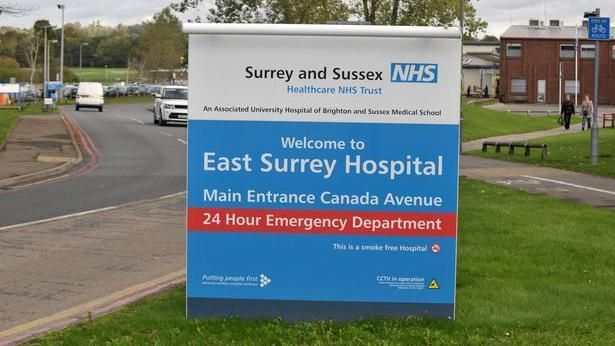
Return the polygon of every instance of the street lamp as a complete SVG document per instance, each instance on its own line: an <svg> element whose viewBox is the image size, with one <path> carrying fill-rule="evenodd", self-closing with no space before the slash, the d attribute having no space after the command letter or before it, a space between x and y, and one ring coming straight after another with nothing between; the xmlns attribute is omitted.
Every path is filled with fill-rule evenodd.
<svg viewBox="0 0 615 346"><path fill-rule="evenodd" d="M81 83L82 79L82 50L83 46L88 46L88 43L86 42L84 43L80 43L80 56L79 54L80 72L79 80Z"/></svg>
<svg viewBox="0 0 615 346"><path fill-rule="evenodd" d="M63 83L63 78L64 56L64 15L65 5L63 4L57 4L57 8L61 10L61 28L61 32L60 63L60 81L62 85ZM63 89L60 93L60 97L62 100L63 96Z"/></svg>
<svg viewBox="0 0 615 346"><path fill-rule="evenodd" d="M49 28L53 28L53 26L48 25L43 27L44 33L44 54L43 75L43 102L47 95L47 89L48 73L47 69L48 63L47 58L48 60L47 33L47 29Z"/></svg>

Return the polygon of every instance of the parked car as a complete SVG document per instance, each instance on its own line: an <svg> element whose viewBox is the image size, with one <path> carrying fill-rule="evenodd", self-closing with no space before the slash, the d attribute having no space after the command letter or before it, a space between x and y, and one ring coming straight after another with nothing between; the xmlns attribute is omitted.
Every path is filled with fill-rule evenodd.
<svg viewBox="0 0 615 346"><path fill-rule="evenodd" d="M187 123L188 109L188 87L182 86L173 86L167 86L161 87L161 92L155 95L153 122L161 126L165 126L169 121Z"/></svg>
<svg viewBox="0 0 615 346"><path fill-rule="evenodd" d="M161 87L158 85L152 85L148 87L148 92L151 96L155 96L155 95L160 93L161 91Z"/></svg>
<svg viewBox="0 0 615 346"><path fill-rule="evenodd" d="M63 89L64 97L66 98L73 99L75 98L77 93L78 87L74 85L66 85Z"/></svg>
<svg viewBox="0 0 615 346"><path fill-rule="evenodd" d="M99 112L103 112L104 99L104 95L103 88L101 83L89 82L83 82L79 84L75 100L75 108L77 112L82 108L86 107L93 108L98 108Z"/></svg>

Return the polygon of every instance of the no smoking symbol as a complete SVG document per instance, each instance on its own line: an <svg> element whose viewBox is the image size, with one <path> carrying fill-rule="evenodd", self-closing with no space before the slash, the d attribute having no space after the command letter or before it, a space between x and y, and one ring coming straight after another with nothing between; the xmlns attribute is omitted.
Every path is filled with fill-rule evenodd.
<svg viewBox="0 0 615 346"><path fill-rule="evenodd" d="M440 245L436 243L431 246L431 249L433 253L438 253L440 250Z"/></svg>

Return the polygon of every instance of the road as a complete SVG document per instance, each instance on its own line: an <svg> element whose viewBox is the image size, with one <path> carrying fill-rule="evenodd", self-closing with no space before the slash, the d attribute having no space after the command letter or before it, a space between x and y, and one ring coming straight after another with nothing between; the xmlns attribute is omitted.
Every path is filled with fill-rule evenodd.
<svg viewBox="0 0 615 346"><path fill-rule="evenodd" d="M74 170L71 176L51 182L0 192L0 227L33 221L121 204L185 191L186 147L186 125L173 125L162 127L152 124L151 104L131 104L129 105L107 105L104 112L100 113L94 110L85 110L77 112L72 108L66 108L67 112L91 138L93 143L101 154L95 162L85 162Z"/></svg>

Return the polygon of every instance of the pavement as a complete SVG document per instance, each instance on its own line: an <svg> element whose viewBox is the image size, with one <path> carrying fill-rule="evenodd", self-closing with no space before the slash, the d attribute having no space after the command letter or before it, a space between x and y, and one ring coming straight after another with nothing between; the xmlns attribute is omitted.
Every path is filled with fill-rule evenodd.
<svg viewBox="0 0 615 346"><path fill-rule="evenodd" d="M112 304L146 287L138 287L123 294L113 294L131 287L160 278L172 273L181 280L185 262L185 195L182 193L129 204L85 214L63 217L53 220L0 228L0 279L0 345L17 337L34 333L67 320L72 321L108 304ZM80 305L84 307L62 314L57 313ZM30 322L45 318L42 324ZM86 304L93 301L98 304ZM59 318L47 318L55 315Z"/></svg>
<svg viewBox="0 0 615 346"><path fill-rule="evenodd" d="M44 116L21 116L17 121L13 129L0 150L0 189L63 173L81 160L81 154L75 142L74 137L70 130L70 124L62 117L58 115L48 115Z"/></svg>
<svg viewBox="0 0 615 346"><path fill-rule="evenodd" d="M482 149L482 143L486 141L505 142L524 142L540 138L564 134L565 132L564 127L557 127L551 129L526 133L497 136L465 142L462 145L462 151L465 153L475 150ZM581 132L581 124L571 124L569 133Z"/></svg>

